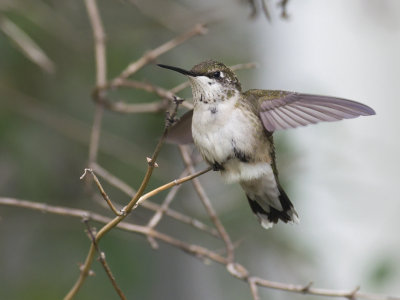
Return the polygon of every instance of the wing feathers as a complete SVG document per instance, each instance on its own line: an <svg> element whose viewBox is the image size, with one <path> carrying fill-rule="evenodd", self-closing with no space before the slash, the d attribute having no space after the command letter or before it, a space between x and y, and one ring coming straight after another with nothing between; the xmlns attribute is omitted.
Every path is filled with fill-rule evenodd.
<svg viewBox="0 0 400 300"><path fill-rule="evenodd" d="M374 115L375 111L371 108L363 104L354 101L343 99L323 96L293 93L289 93L280 98L274 99L267 99L261 103L261 108L260 117L266 129L271 132L276 130L292 128L325 121L327 122L353 118L360 116Z"/></svg>
<svg viewBox="0 0 400 300"><path fill-rule="evenodd" d="M363 104L354 101L332 97L284 92L280 92L281 98L277 98L273 99L260 96L261 105L260 116L265 128L270 132L278 130L293 128L326 121L327 122L353 118L360 116L374 115L375 111L371 108ZM169 133L166 139L169 143L182 144L193 143L191 131L191 126L193 111L189 111L174 125L170 129Z"/></svg>
<svg viewBox="0 0 400 300"><path fill-rule="evenodd" d="M171 127L166 138L166 142L174 144L181 144L179 145L193 143L193 140L191 126L192 122L193 110L190 110L183 115L178 122Z"/></svg>

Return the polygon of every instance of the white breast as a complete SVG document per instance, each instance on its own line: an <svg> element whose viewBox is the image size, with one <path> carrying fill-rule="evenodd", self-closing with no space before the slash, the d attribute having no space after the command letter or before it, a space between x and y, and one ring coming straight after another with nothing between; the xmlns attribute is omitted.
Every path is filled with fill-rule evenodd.
<svg viewBox="0 0 400 300"><path fill-rule="evenodd" d="M232 139L234 136L234 128L232 127L235 123L233 119L237 113L235 107L234 108L235 101L223 101L225 102L207 104L201 103L197 104L194 110L192 122L192 131L194 142L203 156L210 162L224 162L232 150ZM216 110L214 113L211 111Z"/></svg>
<svg viewBox="0 0 400 300"><path fill-rule="evenodd" d="M252 145L255 145L257 141L252 140L255 136L251 134L253 129L253 124L247 115L235 105L239 97L234 97L225 101L214 103L197 103L194 111L192 123L192 132L194 141L201 154L208 162L213 163L217 162L224 165L225 170L220 174L229 182L254 179L262 176L265 171L265 163L245 163L241 162L237 159L231 159L228 163L226 159L234 157L233 148L233 144L243 152L251 154L255 151ZM215 107L216 113L211 112Z"/></svg>

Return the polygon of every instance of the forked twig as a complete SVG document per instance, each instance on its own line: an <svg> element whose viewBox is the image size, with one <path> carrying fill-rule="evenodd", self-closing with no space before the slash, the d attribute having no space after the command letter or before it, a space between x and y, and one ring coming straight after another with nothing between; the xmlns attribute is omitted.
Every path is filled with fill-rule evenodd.
<svg viewBox="0 0 400 300"><path fill-rule="evenodd" d="M148 161L148 167L141 184L137 192L128 203L121 211L122 214L116 217L100 229L96 236L96 242L98 243L104 235L117 225L142 201L168 188L181 183L182 182L176 180L171 183L158 188L144 195L143 196L144 191L148 184L156 164L156 160L161 149L161 147L168 133L171 123L169 120L174 118L178 107L181 101L177 99L175 102L175 107L172 112L168 117L164 131L154 151L152 156ZM78 279L66 296L65 299L72 299L82 285L89 273L90 267L92 263L95 251L94 245L92 242L88 254ZM209 171L211 169L209 168L191 176L188 176L183 182L194 178Z"/></svg>
<svg viewBox="0 0 400 300"><path fill-rule="evenodd" d="M86 176L87 172L91 173L92 176L103 198L106 202L115 215L120 215L120 213L116 208L111 201L111 200L103 188L97 177L91 168L87 168L84 170L84 174L80 177L81 180Z"/></svg>
<svg viewBox="0 0 400 300"><path fill-rule="evenodd" d="M95 247L97 252L99 255L99 260L101 263L104 269L114 288L119 296L122 300L126 300L126 298L124 294L118 285L112 272L105 258L105 253L101 251L98 245L95 240L95 234L89 223L89 219L84 219L83 221L87 228L87 231L90 238Z"/></svg>
<svg viewBox="0 0 400 300"><path fill-rule="evenodd" d="M198 220L183 214L168 207L165 211L166 215L178 221L192 226L197 229L205 232L215 237L219 237L218 233L215 229L210 227ZM133 197L136 192L127 184L120 179L109 172L97 164L93 164L92 167L100 177L101 177L109 183L127 195ZM154 211L158 211L162 208L159 205L148 200L141 203L141 206L147 209Z"/></svg>

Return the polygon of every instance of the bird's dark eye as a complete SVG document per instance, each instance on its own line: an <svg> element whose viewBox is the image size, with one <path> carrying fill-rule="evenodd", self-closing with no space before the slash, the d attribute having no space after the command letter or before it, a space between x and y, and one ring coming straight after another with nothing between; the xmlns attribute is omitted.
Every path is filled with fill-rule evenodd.
<svg viewBox="0 0 400 300"><path fill-rule="evenodd" d="M215 78L221 78L221 72L219 71L215 71L217 72L212 73L212 77Z"/></svg>

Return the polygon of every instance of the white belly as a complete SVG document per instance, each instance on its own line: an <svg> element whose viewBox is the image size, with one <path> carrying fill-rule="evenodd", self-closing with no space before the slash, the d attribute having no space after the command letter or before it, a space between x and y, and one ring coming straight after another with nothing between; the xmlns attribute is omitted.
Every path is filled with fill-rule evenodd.
<svg viewBox="0 0 400 300"><path fill-rule="evenodd" d="M254 146L258 141L254 141L255 137L252 133L254 123L242 110L235 107L234 101L224 101L216 106L217 111L214 114L210 108L214 104L206 104L199 103L196 107L194 111L192 123L192 133L195 144L204 158L211 164L216 163L223 164L224 170L220 173L226 181L231 182L256 179L264 175L270 169L270 165L264 162L252 163L242 162L234 157L234 145L243 152L252 156L254 155Z"/></svg>

